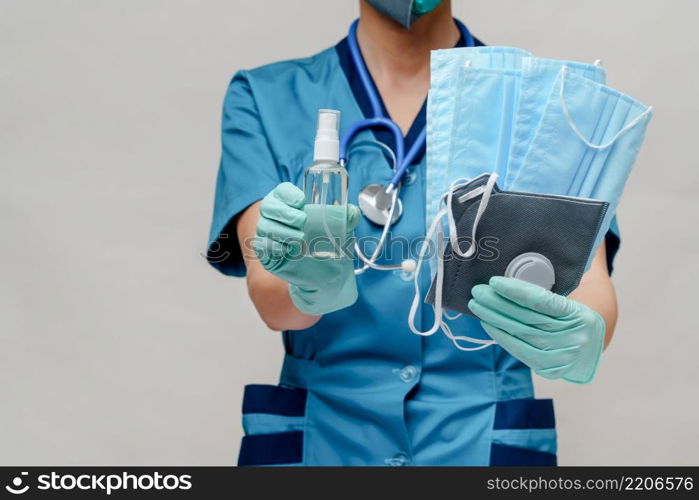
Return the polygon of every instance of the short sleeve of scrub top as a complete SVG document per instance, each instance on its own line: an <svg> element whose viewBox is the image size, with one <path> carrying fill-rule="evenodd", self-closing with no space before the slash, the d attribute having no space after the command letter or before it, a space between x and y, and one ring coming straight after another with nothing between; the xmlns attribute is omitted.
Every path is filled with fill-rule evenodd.
<svg viewBox="0 0 699 500"><path fill-rule="evenodd" d="M222 122L222 151L216 186L214 210L206 259L217 269L226 275L245 276L245 265L243 261L240 243L237 236L236 224L237 216L249 206L263 197L282 182L259 115L254 96L245 71L241 71L234 76L229 86L224 100Z"/></svg>

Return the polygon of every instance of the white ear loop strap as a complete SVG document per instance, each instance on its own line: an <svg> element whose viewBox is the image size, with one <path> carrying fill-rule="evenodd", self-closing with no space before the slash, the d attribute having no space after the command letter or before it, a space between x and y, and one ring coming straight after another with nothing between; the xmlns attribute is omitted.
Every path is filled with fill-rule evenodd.
<svg viewBox="0 0 699 500"><path fill-rule="evenodd" d="M442 218L447 215L450 228L450 239L454 245L456 230L452 209L453 192L466 184L463 179L457 179L452 183L448 192L442 197L442 201L446 201L446 207L441 209L434 218L426 235L419 253L414 278L415 295L409 312L408 325L411 331L415 334L423 336L431 336L441 328L447 337L451 339L455 346L461 351L476 351L497 343L493 340L487 340L474 338L467 336L455 336L443 318L452 319L457 319L460 315L450 316L443 310L442 301L444 273L443 255L444 251L444 238L441 223ZM421 296L419 282L420 271L431 240L436 231L437 235L437 262L434 309L435 320L431 328L426 331L419 331L415 325L415 317L421 301ZM485 185L475 189L459 197L459 201L462 202L483 195L473 224L473 242L475 240L477 226L480 219L487 206L494 185L499 175L493 173L489 175L489 179ZM462 253L456 244L456 250L462 257L470 257L475 252L473 243L466 254ZM475 347L465 347L460 345L458 341L466 341L479 345Z"/></svg>
<svg viewBox="0 0 699 500"><path fill-rule="evenodd" d="M385 243L389 231L391 227L399 193L400 184L393 192L387 221L383 228L380 238L372 255L368 257L364 255L356 241L354 245L355 252L364 265L354 270L354 275L359 275L365 272L369 269L383 270L384 271L403 268L400 264L396 265L381 265L376 263ZM365 140L354 144L350 151L360 147L377 146L382 149L389 156L393 171L395 171L397 164L396 156L392 149L382 142L375 140Z"/></svg>
<svg viewBox="0 0 699 500"><path fill-rule="evenodd" d="M450 328L446 322L442 321L441 323L441 327L447 337L451 339L456 348L464 352L476 351L484 349L496 343L496 341L491 339L488 340L484 339L478 339L467 336L454 336L452 333ZM462 346L459 342L461 341L470 342L479 345L472 347L468 347Z"/></svg>
<svg viewBox="0 0 699 500"><path fill-rule="evenodd" d="M560 103L564 114L569 125L578 138L589 147L593 149L600 150L606 149L614 145L618 139L637 125L648 115L652 112L653 108L652 106L649 107L626 126L620 130L606 143L600 145L596 145L590 142L581 132L573 120L565 98L565 87L566 79L569 70L567 66L561 67L561 81L559 95Z"/></svg>
<svg viewBox="0 0 699 500"><path fill-rule="evenodd" d="M408 325L411 331L415 334L423 336L431 336L441 327L442 305L443 269L443 258L442 254L444 250L443 237L443 233L441 227L441 220L444 216L446 212L446 208L442 208L435 217L423 241L418 257L417 264L413 279L415 291L415 295L409 312ZM432 327L428 330L423 332L417 329L415 325L415 317L421 301L421 297L419 281L421 268L432 237L437 230L437 267L435 297L435 321Z"/></svg>
<svg viewBox="0 0 699 500"><path fill-rule="evenodd" d="M354 270L355 276L363 273L370 268L378 270L388 270L401 269L402 265L380 265L375 263L379 255L382 250L389 231L392 224L392 222L400 188L400 186L393 191L391 205L386 223L382 231L380 238L374 251L370 257L366 257L360 249L358 242L355 242L354 249L359 259L363 262L363 266Z"/></svg>
<svg viewBox="0 0 699 500"><path fill-rule="evenodd" d="M484 212L487 207L494 186L498 178L498 173L489 174L488 180L484 186L479 187L460 196L458 201L462 203L471 199L482 196L472 227L471 241L467 252L462 252L459 246L455 222L452 209L452 201L453 193L458 187L454 182L447 195L447 203L449 227L449 236L452 249L456 254L463 258L469 258L473 256L477 249L477 244L476 237L477 227Z"/></svg>

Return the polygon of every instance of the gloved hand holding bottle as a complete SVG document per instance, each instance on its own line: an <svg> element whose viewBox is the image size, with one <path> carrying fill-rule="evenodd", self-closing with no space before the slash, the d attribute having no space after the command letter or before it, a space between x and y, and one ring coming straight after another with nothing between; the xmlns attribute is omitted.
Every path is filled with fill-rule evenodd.
<svg viewBox="0 0 699 500"><path fill-rule="evenodd" d="M352 250L353 231L360 219L360 210L354 205L306 205L306 198L303 191L291 183L286 182L279 185L263 199L260 208L260 216L257 226L254 247L257 257L264 268L289 283L289 293L295 306L306 314L321 315L350 306L356 301L357 293ZM325 256L315 250L320 246L336 250L333 255ZM328 231L335 237L334 243L323 237ZM323 222L324 218L327 222L327 228Z"/></svg>
<svg viewBox="0 0 699 500"><path fill-rule="evenodd" d="M473 299L468 304L470 310L481 319L481 323L486 332L508 352L532 368L534 372L546 378L553 379L562 378L573 383L584 384L590 382L594 376L600 360L604 344L606 324L603 318L595 311L583 304L551 292L541 287L514 278L492 277L487 285L475 285L472 290Z"/></svg>

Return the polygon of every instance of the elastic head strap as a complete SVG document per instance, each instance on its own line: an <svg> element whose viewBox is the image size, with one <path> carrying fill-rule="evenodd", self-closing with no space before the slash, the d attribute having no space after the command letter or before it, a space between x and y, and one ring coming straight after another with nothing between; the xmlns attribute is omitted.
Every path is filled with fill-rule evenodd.
<svg viewBox="0 0 699 500"><path fill-rule="evenodd" d="M444 319L455 319L459 316L450 316L443 310L444 252L444 238L441 220L446 215L449 221L450 239L457 233L452 210L453 192L471 182L467 179L458 179L453 181L448 192L442 196L441 202L446 202L446 206L439 211L432 222L421 247L414 276L414 283L415 295L409 312L408 325L411 331L415 334L429 337L441 329L460 351L478 351L496 343L494 340L479 339L467 336L455 336ZM419 283L419 276L430 241L435 233L437 234L437 268L435 278L435 298L433 307L435 316L435 320L432 326L426 331L419 331L415 325L415 319L419 307L422 301ZM476 228L481 217L487 206L493 188L498 177L497 174L491 174L486 184L459 197L459 201L463 202L478 196L483 196L480 202L473 229L473 241L475 241ZM460 345L462 341L478 344L474 347L467 347ZM473 243L466 253L472 255ZM457 245L455 251L464 256Z"/></svg>
<svg viewBox="0 0 699 500"><path fill-rule="evenodd" d="M462 252L459 246L458 238L455 221L453 214L452 205L453 192L457 189L457 185L453 183L447 197L447 212L449 227L449 236L452 249L456 254L463 258L469 258L473 256L477 250L477 228L483 214L486 209L495 184L499 176L495 173L490 173L486 184L459 196L458 201L462 203L482 195L472 227L471 241L469 247L466 252Z"/></svg>

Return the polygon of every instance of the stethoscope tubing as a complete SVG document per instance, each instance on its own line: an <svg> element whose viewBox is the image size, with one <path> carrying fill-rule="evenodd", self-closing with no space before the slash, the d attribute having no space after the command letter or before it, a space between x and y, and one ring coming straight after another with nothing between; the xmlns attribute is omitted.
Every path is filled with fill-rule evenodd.
<svg viewBox="0 0 699 500"><path fill-rule="evenodd" d="M361 54L356 33L359 22L358 18L352 23L347 37L350 55L363 87L370 103L373 117L364 119L354 123L342 136L340 143L340 158L342 163L346 165L349 145L355 135L364 129L382 127L387 129L393 134L395 141L396 169L393 176L386 187L386 192L390 194L394 190L405 174L411 164L424 146L426 141L426 127L423 128L407 153L405 151L405 140L399 126L392 120L384 115L382 105ZM453 19L465 39L466 46L471 47L475 46L475 40L468 29L460 21Z"/></svg>

